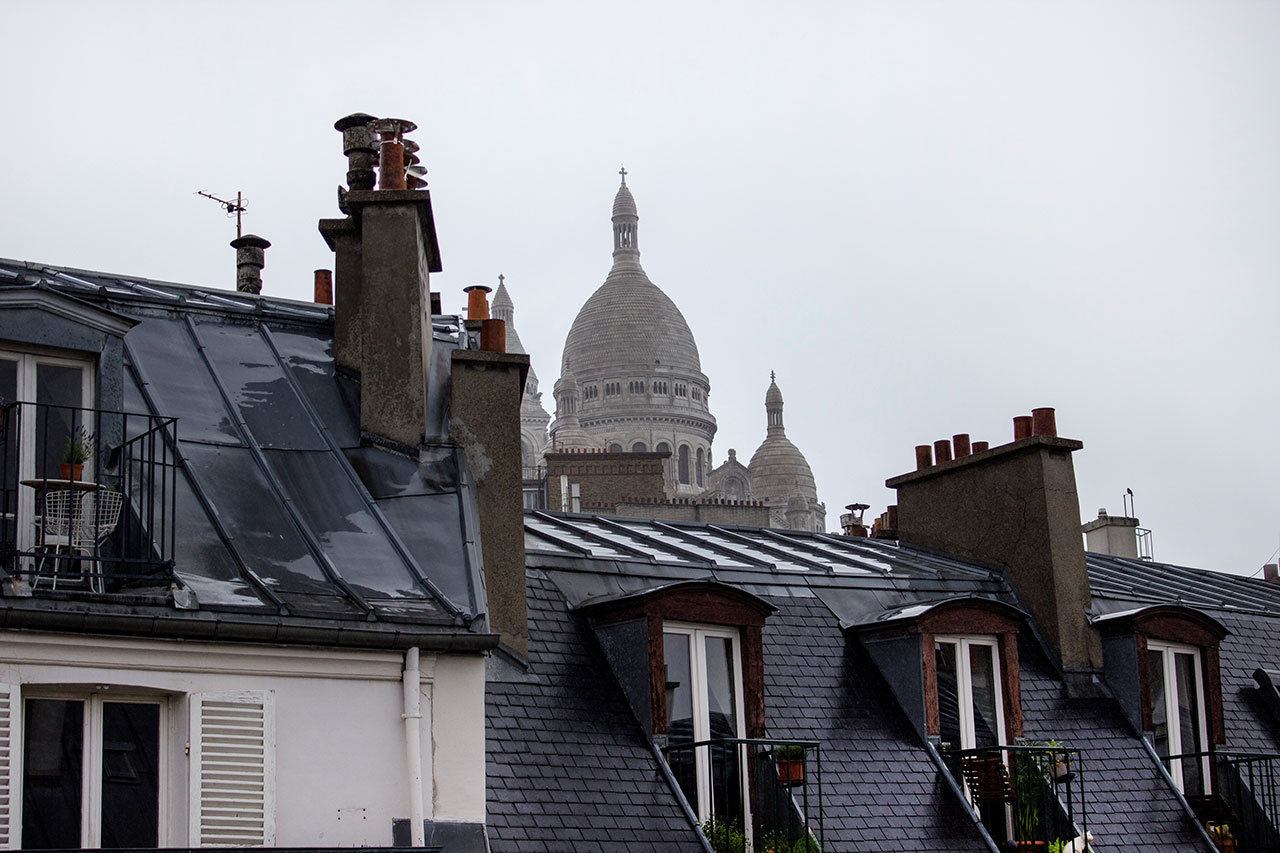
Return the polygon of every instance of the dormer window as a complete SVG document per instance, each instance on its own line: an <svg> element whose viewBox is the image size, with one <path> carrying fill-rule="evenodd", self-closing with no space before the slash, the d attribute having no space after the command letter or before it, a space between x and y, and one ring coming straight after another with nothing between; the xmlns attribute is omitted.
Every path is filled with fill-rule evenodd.
<svg viewBox="0 0 1280 853"><path fill-rule="evenodd" d="M1004 714L1005 696L1001 686L998 642L995 636L934 636L934 649L939 735L942 746L963 750L1007 744Z"/></svg>
<svg viewBox="0 0 1280 853"><path fill-rule="evenodd" d="M1153 746L1161 757L1188 756L1184 758L1169 758L1167 766L1175 784L1185 795L1202 795L1207 793L1205 781L1209 776L1206 712L1203 687L1204 681L1200 650L1190 646L1148 640L1148 697L1151 713Z"/></svg>

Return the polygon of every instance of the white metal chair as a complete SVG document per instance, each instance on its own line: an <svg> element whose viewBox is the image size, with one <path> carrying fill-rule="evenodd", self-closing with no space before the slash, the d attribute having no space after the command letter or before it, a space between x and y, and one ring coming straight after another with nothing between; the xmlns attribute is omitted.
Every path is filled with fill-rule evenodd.
<svg viewBox="0 0 1280 853"><path fill-rule="evenodd" d="M123 503L123 494L108 488L80 493L69 491L53 491L46 494L43 524L43 542L46 548L65 548L80 554L81 558L96 564L99 570L87 572L90 588L94 592L104 592L104 584L100 572L99 550L102 544L116 529ZM55 571L53 586L56 590L57 575ZM40 575L37 566L37 584Z"/></svg>

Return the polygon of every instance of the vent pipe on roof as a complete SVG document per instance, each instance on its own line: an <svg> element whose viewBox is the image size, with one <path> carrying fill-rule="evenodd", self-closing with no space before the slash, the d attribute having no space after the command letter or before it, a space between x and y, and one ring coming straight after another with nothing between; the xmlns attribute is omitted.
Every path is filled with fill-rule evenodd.
<svg viewBox="0 0 1280 853"><path fill-rule="evenodd" d="M333 304L333 272L326 269L316 269L314 273L314 303L329 305Z"/></svg>
<svg viewBox="0 0 1280 853"><path fill-rule="evenodd" d="M265 249L270 247L270 241L252 234L246 234L231 241L229 245L236 249L237 280L236 285L237 291L258 295L262 290L261 271L265 264Z"/></svg>

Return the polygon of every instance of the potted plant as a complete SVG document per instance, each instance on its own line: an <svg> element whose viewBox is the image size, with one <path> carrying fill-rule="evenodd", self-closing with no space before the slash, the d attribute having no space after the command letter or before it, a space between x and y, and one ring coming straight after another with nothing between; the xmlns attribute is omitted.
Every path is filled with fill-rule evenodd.
<svg viewBox="0 0 1280 853"><path fill-rule="evenodd" d="M806 750L804 746L797 744L785 744L774 747L773 755L781 784L786 787L804 785L804 767Z"/></svg>
<svg viewBox="0 0 1280 853"><path fill-rule="evenodd" d="M82 425L77 427L67 439L64 448L63 460L60 466L60 475L63 480L80 480L82 476L84 463L92 456L95 445L95 436Z"/></svg>
<svg viewBox="0 0 1280 853"><path fill-rule="evenodd" d="M1222 823L1209 826L1209 832L1210 836L1220 851L1224 851L1224 853L1233 853L1237 848L1236 843L1229 824Z"/></svg>
<svg viewBox="0 0 1280 853"><path fill-rule="evenodd" d="M715 853L748 853L746 843L746 837L736 821L728 821L717 819L713 817L702 824L702 831Z"/></svg>

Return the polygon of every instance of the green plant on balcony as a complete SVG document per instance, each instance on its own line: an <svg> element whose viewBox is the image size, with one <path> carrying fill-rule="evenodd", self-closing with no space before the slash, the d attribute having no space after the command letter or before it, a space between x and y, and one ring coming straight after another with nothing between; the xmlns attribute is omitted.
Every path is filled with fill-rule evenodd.
<svg viewBox="0 0 1280 853"><path fill-rule="evenodd" d="M703 823L702 828L704 834L715 853L749 853L746 844L746 836L736 821L726 821L712 818Z"/></svg>
<svg viewBox="0 0 1280 853"><path fill-rule="evenodd" d="M783 832L771 832L764 835L754 846L755 853L822 853L821 847L817 841L805 831L803 835L793 841L789 835Z"/></svg>
<svg viewBox="0 0 1280 853"><path fill-rule="evenodd" d="M773 748L773 756L778 772L780 783L784 786L802 785L804 781L804 765L807 751L805 747L799 744L782 744Z"/></svg>

